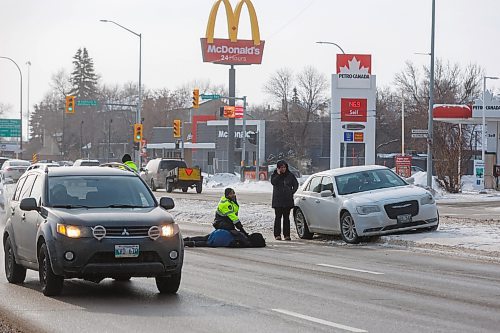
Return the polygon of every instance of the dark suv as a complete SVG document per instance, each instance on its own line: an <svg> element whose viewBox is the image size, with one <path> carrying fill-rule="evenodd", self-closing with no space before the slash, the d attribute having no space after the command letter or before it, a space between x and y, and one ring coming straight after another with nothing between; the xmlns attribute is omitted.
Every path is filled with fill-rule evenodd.
<svg viewBox="0 0 500 333"><path fill-rule="evenodd" d="M166 197L161 198L159 203L143 180L135 173L115 168L94 167L50 168L45 167L27 171L20 179L7 210L3 240L5 255L5 272L9 283L23 283L27 269L38 270L42 290L45 295L56 295L61 292L64 278L81 278L96 282L108 277L118 280L127 280L133 277L155 277L159 293L176 293L180 284L184 253L182 238L177 224L166 210L174 207L173 199Z"/></svg>

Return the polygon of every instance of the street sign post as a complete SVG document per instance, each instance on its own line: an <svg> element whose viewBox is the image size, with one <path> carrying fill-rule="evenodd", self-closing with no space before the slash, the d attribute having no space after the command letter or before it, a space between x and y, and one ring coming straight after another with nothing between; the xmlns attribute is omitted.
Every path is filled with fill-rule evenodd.
<svg viewBox="0 0 500 333"><path fill-rule="evenodd" d="M21 120L19 119L0 119L0 137L20 137L21 133Z"/></svg>
<svg viewBox="0 0 500 333"><path fill-rule="evenodd" d="M207 94L202 94L200 95L202 100L209 100L220 99L221 97L220 95L216 94L211 94L205 95Z"/></svg>
<svg viewBox="0 0 500 333"><path fill-rule="evenodd" d="M426 129L412 129L411 132L411 137L414 138L427 138L428 136L428 130Z"/></svg>

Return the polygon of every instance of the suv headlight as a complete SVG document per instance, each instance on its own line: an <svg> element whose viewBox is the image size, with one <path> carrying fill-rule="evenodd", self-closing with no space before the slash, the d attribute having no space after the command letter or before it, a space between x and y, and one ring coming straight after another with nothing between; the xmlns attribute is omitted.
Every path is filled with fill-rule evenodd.
<svg viewBox="0 0 500 333"><path fill-rule="evenodd" d="M430 195L430 192L420 199L420 203L421 205L434 204L435 202L435 200L431 193Z"/></svg>
<svg viewBox="0 0 500 333"><path fill-rule="evenodd" d="M177 224L173 223L171 224L169 224L160 226L161 234L162 237L171 237L175 235L179 232L179 227Z"/></svg>
<svg viewBox="0 0 500 333"><path fill-rule="evenodd" d="M57 231L60 235L61 234L70 238L77 238L84 237L86 232L85 231L86 228L78 226L69 225L63 224L59 224L58 222L57 227Z"/></svg>
<svg viewBox="0 0 500 333"><path fill-rule="evenodd" d="M365 215L373 213L380 212L380 210L379 206L375 205L362 205L364 206L360 206L356 207L357 212L361 215Z"/></svg>

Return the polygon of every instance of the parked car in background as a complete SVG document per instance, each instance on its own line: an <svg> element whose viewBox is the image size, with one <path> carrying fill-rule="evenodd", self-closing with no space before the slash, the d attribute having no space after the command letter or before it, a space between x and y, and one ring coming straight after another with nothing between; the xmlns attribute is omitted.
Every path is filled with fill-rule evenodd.
<svg viewBox="0 0 500 333"><path fill-rule="evenodd" d="M150 160L147 164L146 167L141 170L140 175L141 177L151 188L154 192L158 188L166 188L168 172L173 169L179 167L183 168L187 168L185 161L178 159L169 159L158 158Z"/></svg>
<svg viewBox="0 0 500 333"><path fill-rule="evenodd" d="M0 168L1 168L4 162L10 159L11 158L4 157L0 157Z"/></svg>
<svg viewBox="0 0 500 333"><path fill-rule="evenodd" d="M180 284L184 253L184 247L179 228L168 210L174 207L172 198L164 197L158 202L149 188L136 173L109 167L66 167L52 168L34 168L22 176L9 203L9 214L5 214L3 241L5 254L5 271L8 282L18 284L25 280L27 268L38 271L42 292L47 296L60 294L65 278L81 278L97 283L107 277L124 282L132 277L154 277L160 293L176 293Z"/></svg>
<svg viewBox="0 0 500 333"><path fill-rule="evenodd" d="M27 171L38 168L50 167L52 168L56 167L60 167L60 165L56 163L46 162L39 162L32 164L28 167Z"/></svg>
<svg viewBox="0 0 500 333"><path fill-rule="evenodd" d="M11 181L16 183L23 174L31 164L29 161L13 159L8 159L10 160L5 161L2 166L0 170L0 176L3 182L7 182Z"/></svg>
<svg viewBox="0 0 500 333"><path fill-rule="evenodd" d="M76 167L77 166L99 166L100 164L101 163L97 160L93 159L94 160L88 159L77 159L73 164L72 166Z"/></svg>
<svg viewBox="0 0 500 333"><path fill-rule="evenodd" d="M297 232L300 238L311 239L314 233L329 234L340 234L346 243L358 243L362 236L380 235L415 229L437 230L439 222L438 210L434 198L430 192L420 187L411 185L386 167L373 165L339 168L318 173L311 175L305 184L294 195L295 206L293 212Z"/></svg>

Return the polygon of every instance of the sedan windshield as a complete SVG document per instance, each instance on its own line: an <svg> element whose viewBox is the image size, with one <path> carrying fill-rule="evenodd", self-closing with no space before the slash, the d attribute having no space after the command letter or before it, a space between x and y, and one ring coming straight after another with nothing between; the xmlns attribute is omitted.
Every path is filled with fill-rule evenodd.
<svg viewBox="0 0 500 333"><path fill-rule="evenodd" d="M407 183L393 172L386 169L378 169L374 170L370 170L337 176L336 179L338 190L340 195L344 195L386 188L409 185Z"/></svg>
<svg viewBox="0 0 500 333"><path fill-rule="evenodd" d="M79 208L83 207L90 208L121 208L154 207L155 203L154 199L147 187L138 177L122 176L62 176L60 177L49 177L48 184L49 188L48 195L48 206L66 208Z"/></svg>

